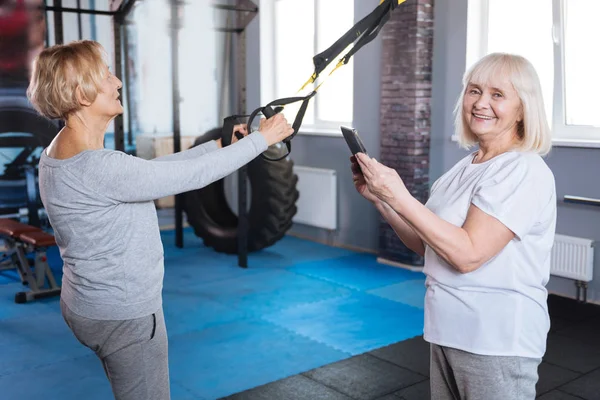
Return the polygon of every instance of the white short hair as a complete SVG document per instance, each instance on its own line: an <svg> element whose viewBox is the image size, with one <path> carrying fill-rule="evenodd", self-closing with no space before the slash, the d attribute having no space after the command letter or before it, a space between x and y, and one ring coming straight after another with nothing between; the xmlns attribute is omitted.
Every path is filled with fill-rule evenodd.
<svg viewBox="0 0 600 400"><path fill-rule="evenodd" d="M463 101L467 86L471 83L481 85L504 79L512 84L521 102L523 113L523 119L518 125L518 135L520 139L519 150L536 152L541 155L546 155L552 147L552 137L545 110L540 80L534 67L528 60L521 56L503 53L492 53L478 60L465 74L463 80L463 88L458 100L454 111L455 115L455 133L458 138L461 147L468 149L477 143L477 138L467 125L463 111Z"/></svg>

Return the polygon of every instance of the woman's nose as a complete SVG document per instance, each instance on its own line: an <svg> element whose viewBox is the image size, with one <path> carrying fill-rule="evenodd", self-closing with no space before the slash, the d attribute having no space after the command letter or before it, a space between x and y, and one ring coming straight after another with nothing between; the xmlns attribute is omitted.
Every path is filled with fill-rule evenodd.
<svg viewBox="0 0 600 400"><path fill-rule="evenodd" d="M474 103L474 107L477 109L487 108L489 105L489 96L486 94L484 93L480 95Z"/></svg>

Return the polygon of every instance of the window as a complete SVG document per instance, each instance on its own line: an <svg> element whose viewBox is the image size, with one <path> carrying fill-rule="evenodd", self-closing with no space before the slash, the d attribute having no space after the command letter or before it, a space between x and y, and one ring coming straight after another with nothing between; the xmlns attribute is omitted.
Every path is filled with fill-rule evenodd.
<svg viewBox="0 0 600 400"><path fill-rule="evenodd" d="M600 53L592 50L595 42L600 36L600 27L595 17L600 14L600 2L596 0L469 0L467 56L467 68L483 55L499 51L519 54L530 60L540 76L546 109L556 144L600 146L600 114L595 96L600 90Z"/></svg>
<svg viewBox="0 0 600 400"><path fill-rule="evenodd" d="M279 98L307 94L321 82L326 81L311 100L303 121L302 132L311 132L320 133L330 130L339 135L339 124L352 124L353 106L353 60L343 66L330 76L328 75L338 62L334 60L327 69L321 73L314 86L297 93L314 71L313 57L330 46L349 29L354 25L354 0L262 0L261 5L261 104L265 104ZM293 121L301 103L299 102L285 107L284 113L289 122Z"/></svg>
<svg viewBox="0 0 600 400"><path fill-rule="evenodd" d="M104 48L107 54L107 62L112 72L116 72L114 60L114 47L112 23L112 16L103 15L83 14L79 15L73 12L62 12L63 38L63 43L68 43L75 40L84 39L88 39L98 41ZM48 46L56 44L54 18L54 11L47 11L47 17L46 21L47 25L48 42ZM109 11L108 2L99 2L89 5L84 3L80 4L82 9L92 9L104 11ZM76 8L75 2L67 2L63 1L61 6L69 8ZM114 133L114 120L107 127L107 132ZM47 5L51 6L55 5L53 0L46 1ZM127 122L128 115L124 115L124 124L128 123ZM81 37L79 34L79 23L81 20ZM122 102L125 102L125 91L123 91Z"/></svg>
<svg viewBox="0 0 600 400"><path fill-rule="evenodd" d="M171 4L166 0L147 2L137 2L132 14L133 23L130 28L131 41L134 45L135 53L129 56L135 61L133 74L136 79L132 97L138 100L135 105L138 117L137 133L167 136L172 135L173 125L173 85L171 77L172 67L170 22L171 18ZM182 5L182 27L179 32L179 65L180 123L181 135L197 136L219 125L218 116L219 98L217 76L217 57L222 50L217 41L218 35L215 31L215 14L209 3L198 1L190 1Z"/></svg>
<svg viewBox="0 0 600 400"><path fill-rule="evenodd" d="M159 136L171 136L173 128L173 88L171 76L171 39L170 35L171 5L169 0L137 1L128 17L129 53L130 79L124 79L124 85L130 84L133 130L135 135L148 134ZM181 135L197 136L221 124L218 113L219 99L218 81L220 57L223 52L223 36L215 31L215 27L221 25L217 14L207 1L189 1L182 5L182 27L179 32L179 58L180 122ZM114 63L114 43L113 20L111 16L82 14L82 37L99 41L106 50L111 70L116 71ZM63 17L64 43L78 39L78 14L64 12ZM48 11L48 29L50 45L54 43L54 32L53 11ZM96 10L107 10L108 1L96 1ZM114 121L106 128L109 133L114 132ZM125 130L130 115L125 111L124 118ZM122 90L122 96L125 106L126 90ZM86 9L93 6L87 6L84 1L82 8ZM62 5L69 6L64 0Z"/></svg>
<svg viewBox="0 0 600 400"><path fill-rule="evenodd" d="M130 29L130 42L135 44L134 49L135 53L130 55L135 61L132 75L135 76L135 82L132 86L132 99L138 99L135 104L136 124L136 130L139 134L170 135L173 127L172 120L173 115L172 96L171 63L171 41L168 29L168 22L170 18L170 11L169 4L164 1L144 2L137 3L130 16L134 23Z"/></svg>

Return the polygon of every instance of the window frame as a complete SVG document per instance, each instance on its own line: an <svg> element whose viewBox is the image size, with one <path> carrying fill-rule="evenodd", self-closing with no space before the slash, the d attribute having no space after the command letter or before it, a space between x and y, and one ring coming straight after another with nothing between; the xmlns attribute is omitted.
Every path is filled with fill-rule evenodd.
<svg viewBox="0 0 600 400"><path fill-rule="evenodd" d="M554 79L552 104L553 111L550 120L554 146L600 148L600 127L581 125L567 125L566 120L565 68L564 29L565 0L552 0L552 31L554 70ZM473 61L482 57L487 53L487 45L489 14L489 0L469 0L468 9L468 31L476 30L479 35L472 33L468 39L466 55L467 65L471 65Z"/></svg>
<svg viewBox="0 0 600 400"><path fill-rule="evenodd" d="M261 104L266 104L276 99L276 59L274 38L277 34L275 26L275 2L279 0L260 0L260 7L261 13L259 38L260 36L260 98ZM342 137L339 125L353 125L354 120L344 121L337 121L319 120L317 108L320 100L318 93L309 101L314 108L315 113L313 118L314 123L309 124L304 121L298 135L310 135L336 137ZM313 0L315 9L314 14L314 25L315 29L314 46L315 50L313 55L317 55L318 29L318 3L321 1L332 1L330 0ZM329 70L323 72L315 83L315 87L326 79ZM309 76L298 76L298 85L299 87L307 80ZM352 90L352 96L354 99L354 76L356 72L354 70L351 78ZM294 93L290 93L279 97L291 97L297 95ZM354 116L354 100L350 114ZM348 65L341 67L348 68ZM352 58L349 63L353 63ZM323 86L327 85L326 81Z"/></svg>

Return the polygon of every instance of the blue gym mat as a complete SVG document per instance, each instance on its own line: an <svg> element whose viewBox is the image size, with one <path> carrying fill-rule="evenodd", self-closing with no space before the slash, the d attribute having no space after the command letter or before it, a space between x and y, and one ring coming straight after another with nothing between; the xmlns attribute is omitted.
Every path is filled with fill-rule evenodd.
<svg viewBox="0 0 600 400"><path fill-rule="evenodd" d="M161 233L165 249L164 308L169 338L171 389L173 399L215 399L296 374L422 334L423 321L424 275L376 263L375 255L335 248L287 236L270 248L249 255L249 269L238 268L236 256L217 253L203 246L190 230L185 230L185 248L176 248L173 230ZM50 399L103 399L112 398L102 367L95 357L73 337L62 318L57 297L26 304L14 304L14 294L23 289L17 275L10 271L0 272L0 389L2 399L17 399L40 396ZM60 256L55 249L49 255L49 261L56 275L60 277Z"/></svg>

